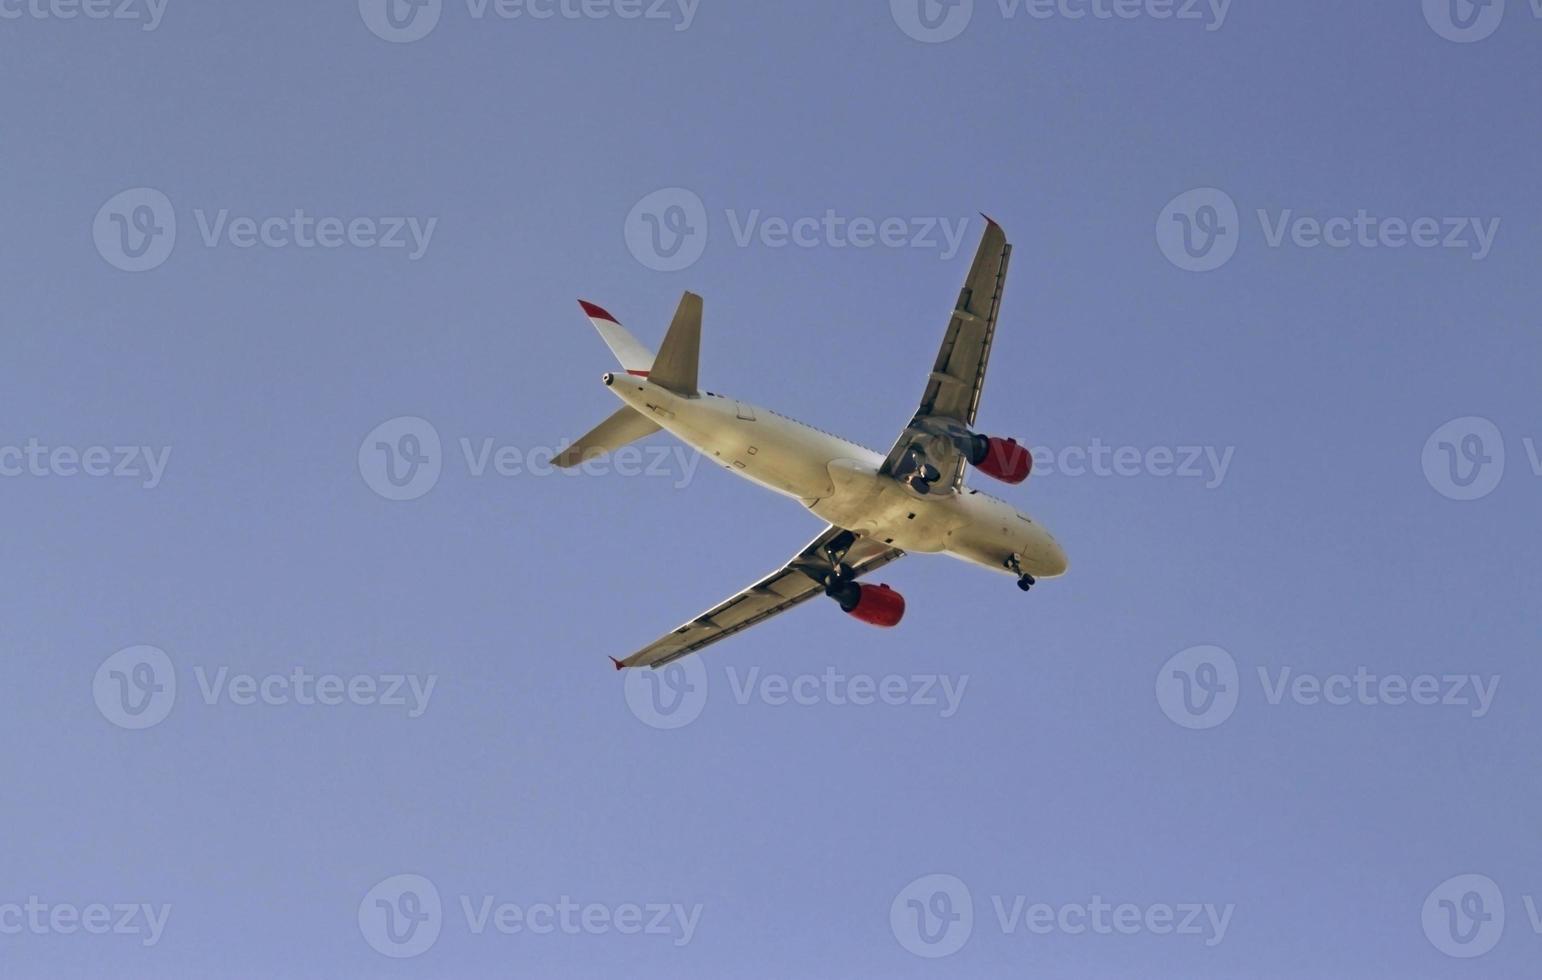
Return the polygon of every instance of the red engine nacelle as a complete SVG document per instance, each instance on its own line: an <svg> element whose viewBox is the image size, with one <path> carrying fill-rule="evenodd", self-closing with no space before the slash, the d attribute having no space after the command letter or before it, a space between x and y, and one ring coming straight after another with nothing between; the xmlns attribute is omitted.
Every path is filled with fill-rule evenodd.
<svg viewBox="0 0 1542 980"><path fill-rule="evenodd" d="M848 583L834 595L845 613L868 624L880 627L893 627L901 621L905 611L905 601L902 595L885 584L875 585Z"/></svg>
<svg viewBox="0 0 1542 980"><path fill-rule="evenodd" d="M977 435L973 438L969 457L970 463L982 472L994 478L1010 484L1019 484L1025 481L1031 473L1033 462L1032 453L1025 447L1020 445L1013 439Z"/></svg>

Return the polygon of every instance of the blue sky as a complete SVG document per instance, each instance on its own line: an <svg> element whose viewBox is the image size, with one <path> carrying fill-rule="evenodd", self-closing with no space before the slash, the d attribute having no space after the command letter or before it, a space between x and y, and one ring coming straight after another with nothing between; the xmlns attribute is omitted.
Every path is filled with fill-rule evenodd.
<svg viewBox="0 0 1542 980"><path fill-rule="evenodd" d="M6 204L0 224L0 488L12 574L2 595L5 854L0 855L0 952L15 977L639 976L1513 977L1542 951L1537 822L1539 364L1537 115L1542 24L1532 4L1039 2L523 3L198 5L0 2ZM1003 223L1016 246L980 426L1036 446L1040 471L1022 488L990 487L1054 530L1072 571L1032 591L941 557L908 557L879 575L909 599L904 624L878 632L816 602L714 648L677 673L620 678L607 665L785 561L823 526L807 512L651 438L605 473L554 475L540 460L616 408L598 378L615 363L573 301L598 301L654 345L685 288L705 295L702 383L885 451L910 415L981 230L980 211ZM381 469L380 441L421 460L397 486Z"/></svg>

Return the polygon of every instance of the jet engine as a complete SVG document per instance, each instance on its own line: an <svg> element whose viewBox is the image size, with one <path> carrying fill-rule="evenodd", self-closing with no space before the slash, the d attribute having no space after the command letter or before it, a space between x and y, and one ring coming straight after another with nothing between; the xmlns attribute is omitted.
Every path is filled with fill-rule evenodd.
<svg viewBox="0 0 1542 980"><path fill-rule="evenodd" d="M1011 484L1020 484L1027 479L1032 469L1033 460L1031 452L1011 438L1006 439L975 434L970 437L967 456L971 465L995 479Z"/></svg>
<svg viewBox="0 0 1542 980"><path fill-rule="evenodd" d="M893 627L901 621L905 611L905 601L902 595L885 584L871 585L852 582L844 582L827 589L827 594L836 600L847 614L868 624L880 627Z"/></svg>

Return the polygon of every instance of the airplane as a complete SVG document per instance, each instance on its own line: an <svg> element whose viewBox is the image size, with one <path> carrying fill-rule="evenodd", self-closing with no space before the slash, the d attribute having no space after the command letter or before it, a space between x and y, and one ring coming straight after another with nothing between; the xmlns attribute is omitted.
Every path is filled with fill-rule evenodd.
<svg viewBox="0 0 1542 980"><path fill-rule="evenodd" d="M616 669L661 668L815 597L827 596L852 617L880 628L898 625L905 611L904 596L887 586L857 581L909 552L947 555L998 572L1014 575L1022 591L1068 570L1066 553L1046 528L1010 504L964 485L966 466L1009 484L1021 484L1032 471L1032 453L1014 440L979 434L974 429L1012 249L1000 225L984 215L987 225L966 281L954 307L917 411L886 456L776 412L698 387L698 372L703 300L686 291L656 356L641 344L605 309L581 299L581 307L623 369L603 374L603 383L624 405L554 459L557 466L569 469L663 429L735 474L798 502L829 526L779 569L624 659L610 658Z"/></svg>

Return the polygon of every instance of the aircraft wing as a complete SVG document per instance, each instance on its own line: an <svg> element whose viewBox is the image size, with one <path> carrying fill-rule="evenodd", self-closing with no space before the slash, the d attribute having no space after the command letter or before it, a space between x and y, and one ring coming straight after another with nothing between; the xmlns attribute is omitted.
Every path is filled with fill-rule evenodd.
<svg viewBox="0 0 1542 980"><path fill-rule="evenodd" d="M1002 228L987 217L987 226L970 271L949 320L936 361L926 383L921 403L912 421L888 455L880 472L898 476L915 467L916 454L942 473L939 481L956 490L962 485L966 461L955 440L973 429L991 350L1011 249Z"/></svg>
<svg viewBox="0 0 1542 980"><path fill-rule="evenodd" d="M786 565L616 664L618 670L627 667L661 667L762 622L824 592L824 577L832 570L831 547L851 570L853 579L902 557L903 552L832 525L789 561Z"/></svg>

